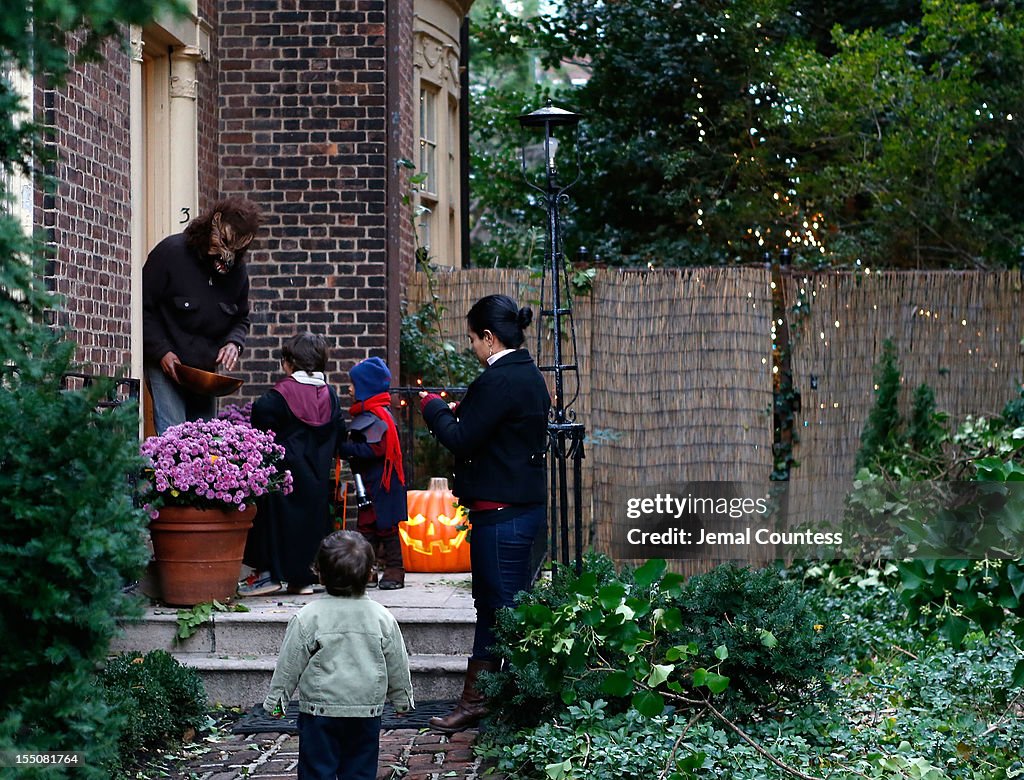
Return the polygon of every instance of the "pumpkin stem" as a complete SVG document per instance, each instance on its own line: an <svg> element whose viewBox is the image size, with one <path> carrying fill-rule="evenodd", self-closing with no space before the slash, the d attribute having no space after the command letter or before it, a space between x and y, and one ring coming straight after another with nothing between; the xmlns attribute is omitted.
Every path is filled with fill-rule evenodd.
<svg viewBox="0 0 1024 780"><path fill-rule="evenodd" d="M444 477L431 477L428 490L433 491L448 491L448 480Z"/></svg>

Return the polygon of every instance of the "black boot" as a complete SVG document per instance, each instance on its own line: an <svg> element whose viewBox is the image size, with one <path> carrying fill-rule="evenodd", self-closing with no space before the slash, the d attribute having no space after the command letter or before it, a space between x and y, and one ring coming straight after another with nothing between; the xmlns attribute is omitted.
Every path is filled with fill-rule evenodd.
<svg viewBox="0 0 1024 780"><path fill-rule="evenodd" d="M442 733L451 734L478 725L482 717L488 713L487 700L477 687L479 674L484 671L495 672L500 668L500 661L469 659L464 684L464 689L460 700L452 711L443 717L433 717L428 720L431 728Z"/></svg>
<svg viewBox="0 0 1024 780"><path fill-rule="evenodd" d="M394 535L386 538L382 541L383 549L382 561L384 565L384 569L378 584L379 590L390 590L404 588L405 573L401 550L401 544L399 536L396 532Z"/></svg>

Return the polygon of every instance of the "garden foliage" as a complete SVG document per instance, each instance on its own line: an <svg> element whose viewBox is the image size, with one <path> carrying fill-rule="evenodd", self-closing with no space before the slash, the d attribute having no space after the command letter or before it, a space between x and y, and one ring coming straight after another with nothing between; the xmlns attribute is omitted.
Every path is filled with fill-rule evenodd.
<svg viewBox="0 0 1024 780"><path fill-rule="evenodd" d="M499 653L508 660L507 670L494 676L489 690L497 704L497 720L513 725L536 724L563 711L566 704L604 699L612 715L631 707L648 716L660 714L666 703L679 707L697 707L712 699L719 709L749 711L818 694L829 661L836 651L836 635L825 619L812 614L792 586L769 573L725 566L687 580L665 571L665 561L653 560L639 568L618 573L608 557L588 555L580 577L564 571L551 583L539 585L514 608L499 616Z"/></svg>
<svg viewBox="0 0 1024 780"><path fill-rule="evenodd" d="M1012 617L1024 618L1024 564L1021 559L1024 534L1024 430L1021 426L1021 399L1011 401L995 419L966 418L952 433L947 430L947 416L935 410L934 397L928 386L918 387L909 424L898 413L900 369L895 348L887 339L876 373L877 399L866 423L857 462L861 467L849 498L847 520L863 533L859 541L875 546L874 555L894 557L902 579L901 598L908 609L910 621L925 631L936 633L957 649L971 630L992 634ZM1014 667L1013 683L1024 684L1023 660ZM1024 636L1021 621L1012 621L1013 630Z"/></svg>
<svg viewBox="0 0 1024 780"><path fill-rule="evenodd" d="M4 584L0 597L0 634L9 639L0 658L0 685L6 705L0 713L0 748L24 751L81 751L90 769L75 769L81 777L104 777L97 767L107 758L122 714L93 697L96 669L103 663L119 618L132 612L132 604L122 592L124 584L137 578L148 557L145 541L146 514L133 505L132 477L142 466L136 452L138 413L135 403L98 411L110 388L102 381L84 390L62 391L61 375L72 369L73 344L37 328L21 334L25 349L15 368L4 372L0 393L0 527L0 570Z"/></svg>
<svg viewBox="0 0 1024 780"><path fill-rule="evenodd" d="M4 705L0 714L0 751L79 751L79 766L25 769L20 776L56 778L71 773L82 780L108 780L107 762L116 754L117 731L124 716L94 696L97 672L107 654L117 617L131 612L121 589L145 563L145 514L133 506L131 475L141 467L137 452L138 409L132 404L99 411L100 402L109 400L111 385L100 382L82 390L64 391L61 376L74 369L74 343L46 326L47 310L61 306L43 284L44 250L21 232L20 224L6 209L0 208L0 461L0 635L8 640L0 657L0 684ZM0 167L5 174L23 170L48 187L53 185L31 164L48 160L38 125L26 119L25 105L9 76L20 69L45 77L46 85L58 88L75 60L96 59L106 38L123 34L129 24L143 24L163 12L185 10L176 0L123 1L95 0L36 0L30 3L7 4L0 18Z"/></svg>
<svg viewBox="0 0 1024 780"><path fill-rule="evenodd" d="M129 766L137 760L139 753L178 744L195 736L207 722L207 698L201 679L195 670L183 666L165 651L155 650L143 655L139 653L127 653L111 658L101 677L103 697L111 708L124 717L118 740L119 757L114 766Z"/></svg>
<svg viewBox="0 0 1024 780"><path fill-rule="evenodd" d="M480 736L481 752L495 762L498 771L525 780L602 780L642 778L729 780L758 780L796 776L853 780L1010 780L1024 773L1024 722L1019 713L1024 690L1010 681L1019 652L1013 634L1014 617L987 636L969 631L958 650L936 636L921 633L910 623L898 596L901 581L895 565L873 570L848 561L808 564L762 572L795 588L811 613L827 615L843 652L823 676L827 694L785 703L772 711L737 712L732 720L714 717L698 705L671 706L649 718L610 695L561 705L557 688L546 691L546 714L513 724L503 718L510 705L498 700L499 715ZM615 578L609 561L591 558L591 569L605 584ZM536 630L518 637L521 648L533 641L538 656L546 650ZM705 700L714 706L726 701L734 686L731 679L725 693ZM575 591L569 583L559 591L564 601ZM574 687L578 679L570 675L566 683ZM544 595L557 585L541 586Z"/></svg>

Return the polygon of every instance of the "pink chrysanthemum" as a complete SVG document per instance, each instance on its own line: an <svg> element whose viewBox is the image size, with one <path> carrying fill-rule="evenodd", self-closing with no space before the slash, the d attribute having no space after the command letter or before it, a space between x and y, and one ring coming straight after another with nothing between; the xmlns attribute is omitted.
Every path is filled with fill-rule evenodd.
<svg viewBox="0 0 1024 780"><path fill-rule="evenodd" d="M188 422L169 428L161 435L146 439L141 446L142 455L149 459L151 490L146 499L150 504L226 508L243 510L250 499L276 491L288 494L292 489L292 474L283 468L285 449L275 442L273 433L254 429L247 423L223 419Z"/></svg>

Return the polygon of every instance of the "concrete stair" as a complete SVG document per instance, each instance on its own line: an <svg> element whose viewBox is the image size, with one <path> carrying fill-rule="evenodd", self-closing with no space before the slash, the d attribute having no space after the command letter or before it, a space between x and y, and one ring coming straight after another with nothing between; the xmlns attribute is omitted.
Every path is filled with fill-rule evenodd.
<svg viewBox="0 0 1024 780"><path fill-rule="evenodd" d="M188 639L177 642L177 608L158 606L148 607L142 619L122 625L123 632L112 644L111 653L160 649L169 652L182 663L200 671L210 702L247 708L262 701L267 690L288 621L306 602L326 595L301 596L280 594L242 599L249 612L214 612L210 620ZM367 595L388 607L399 621L409 654L415 697L421 701L456 699L461 692L467 657L471 651L475 616L469 584L470 574L408 574L405 589L394 591L367 590Z"/></svg>

